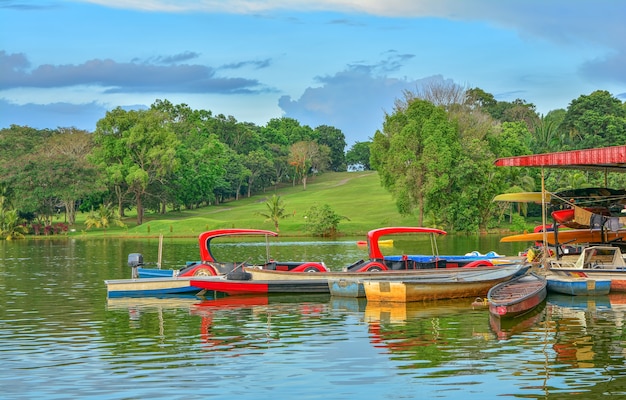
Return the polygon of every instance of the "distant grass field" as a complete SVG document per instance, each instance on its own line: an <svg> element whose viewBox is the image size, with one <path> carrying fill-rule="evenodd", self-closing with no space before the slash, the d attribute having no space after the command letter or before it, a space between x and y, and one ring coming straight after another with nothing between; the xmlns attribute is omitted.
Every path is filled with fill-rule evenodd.
<svg viewBox="0 0 626 400"><path fill-rule="evenodd" d="M136 216L131 212L124 218L125 228L110 227L106 230L94 228L87 230L84 225L84 213L77 216L76 232L70 235L144 237L149 236L180 237L195 237L203 231L222 228L250 228L275 230L272 222L264 222L265 218L255 213L266 211L265 201L274 194L281 196L290 217L281 220L279 226L280 236L310 236L305 227L304 213L312 206L328 204L336 213L349 219L340 221L338 228L341 236L362 236L369 230L385 226L417 226L417 216L402 217L398 212L394 201L389 193L381 187L377 172L366 171L359 172L326 173L308 179L306 192L301 185L284 187L275 191L269 187L265 194L258 194L251 197L194 210L184 210L177 212L169 212L165 215L145 213L143 225L136 226Z"/></svg>

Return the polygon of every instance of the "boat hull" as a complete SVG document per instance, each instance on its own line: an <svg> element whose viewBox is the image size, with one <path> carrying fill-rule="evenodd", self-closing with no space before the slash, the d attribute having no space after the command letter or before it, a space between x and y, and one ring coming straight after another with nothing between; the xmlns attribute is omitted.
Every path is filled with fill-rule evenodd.
<svg viewBox="0 0 626 400"><path fill-rule="evenodd" d="M321 293L330 294L327 279L291 280L235 280L224 277L208 278L195 278L190 281L192 285L206 291L211 291L223 293L230 295L265 294L276 294Z"/></svg>
<svg viewBox="0 0 626 400"><path fill-rule="evenodd" d="M193 287L190 283L190 278L141 278L137 279L130 279L108 280L104 282L107 288L107 297L112 298L120 297L157 296L179 294L193 294L202 291L197 287Z"/></svg>
<svg viewBox="0 0 626 400"><path fill-rule="evenodd" d="M557 276L553 275L547 277L548 292L551 292L576 296L592 296L605 295L609 293L611 288L611 279L596 279L587 277L563 276Z"/></svg>
<svg viewBox="0 0 626 400"><path fill-rule="evenodd" d="M491 287L501 282L506 281L520 274L524 274L531 267L523 265L504 267L478 270L472 275L468 269L460 273L449 273L447 277L429 279L416 277L399 280L390 279L368 280L363 281L364 290L368 301L383 302L408 302L475 297L486 295Z"/></svg>
<svg viewBox="0 0 626 400"><path fill-rule="evenodd" d="M508 318L517 317L531 311L542 303L547 298L547 284L546 279L535 274L528 274L497 285L491 288L488 294L489 310L491 314L500 318Z"/></svg>
<svg viewBox="0 0 626 400"><path fill-rule="evenodd" d="M610 232L603 234L600 230L580 229L572 229L570 230L559 230L557 235L559 243L577 244L594 243L601 243L607 240L626 239L626 231ZM542 232L537 232L535 233L530 233L507 236L503 238L499 241L503 243L516 242L533 242L542 241L544 233ZM554 232L552 231L546 233L546 239L549 245L556 245ZM606 238L602 237L606 234Z"/></svg>
<svg viewBox="0 0 626 400"><path fill-rule="evenodd" d="M360 280L356 279L336 278L329 278L328 283L330 294L333 296L341 297L364 298L365 294L363 284Z"/></svg>

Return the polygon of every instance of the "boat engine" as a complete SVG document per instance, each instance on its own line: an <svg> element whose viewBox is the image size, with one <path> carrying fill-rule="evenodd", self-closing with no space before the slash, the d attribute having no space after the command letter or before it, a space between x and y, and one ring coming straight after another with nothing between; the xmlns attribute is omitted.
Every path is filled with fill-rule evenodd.
<svg viewBox="0 0 626 400"><path fill-rule="evenodd" d="M137 267L144 264L143 259L143 255L139 253L132 253L128 255L128 265L131 267Z"/></svg>
<svg viewBox="0 0 626 400"><path fill-rule="evenodd" d="M139 253L130 253L128 256L128 264L132 269L131 277L132 279L136 279L139 277L138 272L138 267L144 264L143 259L143 255Z"/></svg>

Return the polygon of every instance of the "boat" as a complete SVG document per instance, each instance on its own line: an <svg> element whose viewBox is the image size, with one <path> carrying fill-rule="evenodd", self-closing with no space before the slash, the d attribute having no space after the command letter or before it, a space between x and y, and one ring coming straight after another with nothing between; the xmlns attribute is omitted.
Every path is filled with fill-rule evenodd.
<svg viewBox="0 0 626 400"><path fill-rule="evenodd" d="M315 272L329 271L323 262L316 262L304 261L300 262L290 261L285 262L271 259L268 238L278 236L278 233L268 230L232 228L207 231L199 235L198 240L200 252L200 261L189 262L181 269L145 268L143 260L143 256L138 253L129 254L129 265L137 270L133 277L145 278L150 277L169 277L214 276L227 274L240 265L252 265L266 269L296 272ZM250 263L249 259L245 261L228 262L215 259L210 243L217 238L230 237L243 237L263 236L266 240L266 260L261 264Z"/></svg>
<svg viewBox="0 0 626 400"><path fill-rule="evenodd" d="M605 207L579 207L575 206L569 208L551 211L551 216L555 222L570 228L577 229L590 228L590 214L595 214L603 216L610 216L610 210ZM587 214L586 217L581 217L581 209L583 215ZM579 215L578 219L575 215Z"/></svg>
<svg viewBox="0 0 626 400"><path fill-rule="evenodd" d="M269 259L269 251L266 252L267 258L266 263L254 265L246 261L236 262L225 262L216 260L211 251L211 241L216 238L227 236L277 236L276 232L254 229L223 229L204 232L199 235L200 253L201 261L188 264L185 268L178 270L144 269L144 276L152 277L142 277L143 256L138 253L131 253L128 257L128 264L133 269L132 277L128 279L106 280L107 297L132 297L155 296L178 294L195 294L201 292L204 288L196 287L190 283L192 278L201 277L219 277L238 271L247 266L257 269L270 269L274 271L283 271L291 274L329 271L323 262L286 262Z"/></svg>
<svg viewBox="0 0 626 400"><path fill-rule="evenodd" d="M378 242L380 246L393 246L394 242L392 239L387 239L389 240L379 240L379 242ZM360 246L367 246L367 241L365 240L360 240L362 241L357 241L357 245Z"/></svg>
<svg viewBox="0 0 626 400"><path fill-rule="evenodd" d="M556 239L554 230L546 232L546 240L549 245L554 245L560 243L576 244L599 243L604 243L611 241L622 240L626 238L626 231L622 230L615 232L608 232L603 229L569 229L565 230L559 230ZM525 241L535 242L542 241L544 237L544 232L534 232L507 236L501 238L500 242L504 243L517 242L527 242Z"/></svg>
<svg viewBox="0 0 626 400"><path fill-rule="evenodd" d="M520 316L529 312L544 302L547 295L547 283L545 278L535 273L528 273L498 284L492 287L487 294L490 314L502 318L511 318Z"/></svg>
<svg viewBox="0 0 626 400"><path fill-rule="evenodd" d="M599 245L584 248L579 257L573 261L570 259L550 260L549 265L550 272L559 276L579 277L597 279L611 279L610 292L626 292L626 263L620 248L616 246Z"/></svg>
<svg viewBox="0 0 626 400"><path fill-rule="evenodd" d="M172 295L192 294L200 292L201 288L193 287L190 283L191 277L158 277L154 278L135 278L127 279L105 280L108 298L129 297L152 297Z"/></svg>
<svg viewBox="0 0 626 400"><path fill-rule="evenodd" d="M610 292L611 284L611 279L601 278L592 278L584 276L569 276L563 275L549 274L546 276L548 292L572 295L575 296L593 296L606 295Z"/></svg>
<svg viewBox="0 0 626 400"><path fill-rule="evenodd" d="M531 267L527 264L516 264L496 268L480 267L482 268L447 270L448 273L438 277L418 276L405 277L400 279L392 279L388 277L383 279L371 279L362 281L368 302L406 302L475 297L486 295L491 287L501 282L507 281L521 274L525 274Z"/></svg>
<svg viewBox="0 0 626 400"><path fill-rule="evenodd" d="M313 294L318 293L329 294L328 282L325 278L312 279L290 280L252 280L248 278L238 279L233 279L231 273L224 276L210 277L195 277L190 280L190 284L195 287L201 288L205 292L217 292L232 295L269 294L289 294L302 293Z"/></svg>
<svg viewBox="0 0 626 400"><path fill-rule="evenodd" d="M500 263L504 264L513 262L494 252L483 254L475 252L464 255L439 255L436 238L445 235L446 231L434 228L420 227L384 227L369 231L367 235L368 255L368 260L360 260L343 269L349 272L376 272L381 271L463 267L490 266ZM380 238L391 235L401 235L403 234L420 234L429 236L431 248L431 254L425 255L410 255L406 254L394 255L384 255L381 249L381 244L385 239Z"/></svg>

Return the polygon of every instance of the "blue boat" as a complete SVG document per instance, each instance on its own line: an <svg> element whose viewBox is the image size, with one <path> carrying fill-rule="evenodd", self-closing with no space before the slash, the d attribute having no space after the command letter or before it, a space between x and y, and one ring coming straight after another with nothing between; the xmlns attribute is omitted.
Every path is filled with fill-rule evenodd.
<svg viewBox="0 0 626 400"><path fill-rule="evenodd" d="M595 278L583 276L575 276L550 274L546 277L548 290L551 292L576 296L592 296L607 295L610 291L612 279Z"/></svg>

